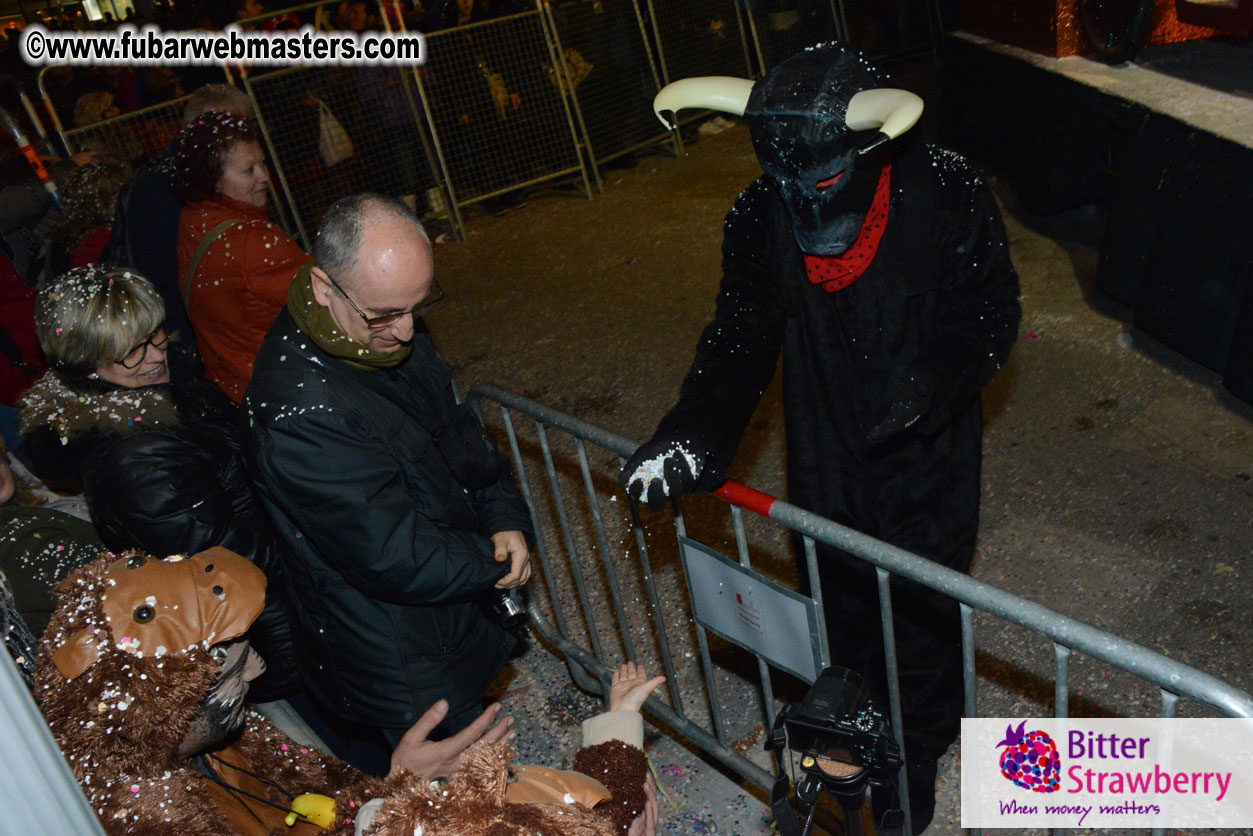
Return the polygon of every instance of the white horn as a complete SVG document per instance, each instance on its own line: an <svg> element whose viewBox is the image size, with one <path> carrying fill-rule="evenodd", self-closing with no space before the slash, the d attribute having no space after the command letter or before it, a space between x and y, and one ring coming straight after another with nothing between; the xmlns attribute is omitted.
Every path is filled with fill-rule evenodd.
<svg viewBox="0 0 1253 836"><path fill-rule="evenodd" d="M675 114L683 108L709 108L740 116L745 112L754 81L747 79L722 76L688 78L673 82L661 89L654 99L654 111L667 129L673 130L677 125Z"/></svg>
<svg viewBox="0 0 1253 836"><path fill-rule="evenodd" d="M846 113L846 124L852 130L877 129L889 139L896 139L915 125L923 112L924 101L915 94L905 90L892 88L881 88L860 91L851 98Z"/></svg>

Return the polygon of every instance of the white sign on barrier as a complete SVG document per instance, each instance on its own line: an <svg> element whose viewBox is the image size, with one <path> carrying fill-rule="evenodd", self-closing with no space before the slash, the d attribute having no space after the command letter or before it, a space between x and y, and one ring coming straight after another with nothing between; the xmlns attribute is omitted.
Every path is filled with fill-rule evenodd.
<svg viewBox="0 0 1253 836"><path fill-rule="evenodd" d="M679 537L696 621L710 631L765 658L770 664L812 683L820 673L819 626L816 602L767 579L701 543L686 537Z"/></svg>
<svg viewBox="0 0 1253 836"><path fill-rule="evenodd" d="M961 826L967 828L1253 828L1253 719L1165 718L1001 718L961 720Z"/></svg>

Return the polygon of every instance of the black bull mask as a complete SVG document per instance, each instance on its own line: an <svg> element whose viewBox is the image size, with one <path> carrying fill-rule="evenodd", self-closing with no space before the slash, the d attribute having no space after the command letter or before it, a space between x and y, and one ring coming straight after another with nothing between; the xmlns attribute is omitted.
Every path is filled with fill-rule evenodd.
<svg viewBox="0 0 1253 836"><path fill-rule="evenodd" d="M923 109L922 99L907 91L881 86L884 78L857 54L833 42L810 48L779 64L757 82L729 77L688 78L665 86L654 100L654 110L665 125L674 128L676 111L689 107L712 108L745 117L760 166L777 186L791 216L795 239L802 252L814 255L836 255L848 249L856 240L875 193L888 142L915 125Z"/></svg>

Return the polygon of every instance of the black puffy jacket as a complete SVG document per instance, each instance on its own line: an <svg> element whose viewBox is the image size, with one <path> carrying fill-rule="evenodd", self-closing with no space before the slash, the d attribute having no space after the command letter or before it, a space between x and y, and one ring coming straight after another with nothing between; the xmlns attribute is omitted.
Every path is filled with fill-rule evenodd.
<svg viewBox="0 0 1253 836"><path fill-rule="evenodd" d="M250 686L250 700L263 701L290 694L301 686L295 669L275 534L256 501L240 456L236 408L213 386L198 375L198 364L189 346L173 342L169 355L172 385L126 389L97 381L68 382L51 371L27 393L22 426L29 434L37 472L57 488L84 491L103 544L115 552L138 548L155 555L193 553L219 545L248 558L267 573L267 606L248 635L267 664L267 673Z"/></svg>
<svg viewBox="0 0 1253 836"><path fill-rule="evenodd" d="M246 457L260 495L286 548L283 557L290 584L297 657L307 685L326 705L344 718L376 727L406 729L437 699L447 698L454 713L475 706L502 665L513 639L483 616L476 602L507 572L507 564L494 562L490 534L515 529L531 537L530 517L506 470L486 489L468 491L454 478L426 428L446 419L454 407L451 371L424 336L415 339L411 357L394 371L361 371L324 353L297 327L285 308L262 345L243 406L247 417Z"/></svg>

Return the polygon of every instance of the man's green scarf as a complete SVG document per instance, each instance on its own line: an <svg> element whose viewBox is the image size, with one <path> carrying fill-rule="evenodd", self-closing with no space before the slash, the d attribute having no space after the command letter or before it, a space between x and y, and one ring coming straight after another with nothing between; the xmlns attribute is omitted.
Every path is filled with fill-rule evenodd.
<svg viewBox="0 0 1253 836"><path fill-rule="evenodd" d="M317 346L327 353L351 366L368 371L395 368L405 362L411 351L411 345L401 345L396 351L385 353L375 352L348 337L335 322L329 309L318 303L313 294L311 272L313 262L309 261L298 272L289 288L287 307L297 326L314 341Z"/></svg>

